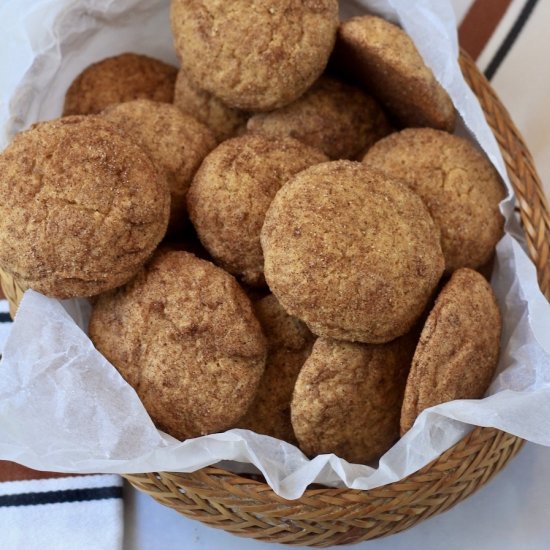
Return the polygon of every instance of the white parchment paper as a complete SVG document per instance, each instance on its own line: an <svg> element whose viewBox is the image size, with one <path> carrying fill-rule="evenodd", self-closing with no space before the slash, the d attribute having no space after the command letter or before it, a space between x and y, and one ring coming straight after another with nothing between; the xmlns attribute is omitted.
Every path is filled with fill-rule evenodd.
<svg viewBox="0 0 550 550"><path fill-rule="evenodd" d="M535 268L527 257L519 224L513 216L513 195L500 205L507 219L507 233L497 247L497 258L492 282L504 317L501 362L486 399L454 401L423 411L412 429L382 457L377 468L351 464L331 454L308 460L298 449L286 443L242 429L179 442L156 429L133 390L95 349L85 333L89 311L87 302L58 302L31 291L24 296L0 365L0 459L13 460L37 469L70 472L133 473L151 471L191 471L226 460L257 466L276 493L288 499L298 498L311 482L366 489L396 481L421 468L459 440L475 425L495 427L539 444L550 446L550 306L538 289ZM125 51L137 51L175 63L168 23L168 0L41 0L37 2L22 1L17 31L22 60L14 69L15 78L0 90L0 144L3 148L15 133L36 121L59 116L66 88L77 74L91 62ZM368 9L401 24L414 40L430 67L450 94L464 122L461 131L471 135L487 153L511 191L496 141L487 125L477 100L464 82L456 60L458 51L454 17L449 2L438 0L351 0L341 2L343 15L355 15Z"/></svg>

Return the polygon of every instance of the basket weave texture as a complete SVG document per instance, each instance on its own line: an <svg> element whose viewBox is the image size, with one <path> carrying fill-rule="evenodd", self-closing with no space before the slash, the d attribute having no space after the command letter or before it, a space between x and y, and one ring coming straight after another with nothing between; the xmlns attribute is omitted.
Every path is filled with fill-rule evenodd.
<svg viewBox="0 0 550 550"><path fill-rule="evenodd" d="M215 467L208 467L193 473L164 473L135 474L125 476L133 486L186 516L238 535L264 541L304 546L321 547L354 543L400 532L431 516L448 509L471 494L495 475L521 449L522 439L494 429L478 427L433 462L403 480L368 491L329 488L309 489L300 499L288 501L275 494L268 485ZM550 298L550 217L544 194L530 154L521 136L489 84L466 54L462 53L460 61L463 73L479 100L502 151L510 179L517 195L517 208L525 230L528 249L537 269L540 286L546 297ZM0 270L0 281L13 313L24 293L11 276Z"/></svg>

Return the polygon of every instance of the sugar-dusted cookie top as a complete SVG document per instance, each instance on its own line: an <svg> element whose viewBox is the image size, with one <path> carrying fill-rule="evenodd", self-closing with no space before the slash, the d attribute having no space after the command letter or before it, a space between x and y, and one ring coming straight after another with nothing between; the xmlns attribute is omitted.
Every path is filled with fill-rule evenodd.
<svg viewBox="0 0 550 550"><path fill-rule="evenodd" d="M446 272L450 273L461 267L479 268L489 260L502 233L504 220L499 210L499 202L505 197L505 189L497 172L485 155L466 139L429 128L410 128L391 135L376 143L369 151L363 160L364 164L406 184L422 198L441 232L441 243L445 259Z"/></svg>
<svg viewBox="0 0 550 550"><path fill-rule="evenodd" d="M132 278L150 256L165 234L169 216L170 196L166 182L144 151L110 122L96 116L73 116L41 123L18 135L0 155L0 200L5 212L0 218L0 265L21 284L50 296L61 298L92 296L123 284Z"/></svg>
<svg viewBox="0 0 550 550"><path fill-rule="evenodd" d="M291 410L292 424L301 449L309 456L332 453L353 463L365 463L379 458L399 438L399 419L404 389L414 349L414 340L408 335L386 344L363 344L344 342L323 338L317 340L297 379L292 400Z"/></svg>
<svg viewBox="0 0 550 550"><path fill-rule="evenodd" d="M455 126L456 118L455 110L451 100L447 93L435 78L430 68L427 67L410 37L399 27L379 17L367 15L356 17L341 23L338 33L336 52L336 59L347 67L348 71L363 83L366 88L378 98L403 126L419 127L426 126L452 132Z"/></svg>
<svg viewBox="0 0 550 550"><path fill-rule="evenodd" d="M407 382L401 416L401 434L407 432L412 426L418 415L426 408L457 399L477 399L482 397L488 388L497 366L502 322L500 312L493 292L488 282L478 273L466 267L456 271L440 293L423 329L414 356L410 373Z"/></svg>
<svg viewBox="0 0 550 550"><path fill-rule="evenodd" d="M176 68L161 61L144 55L132 53L124 53L95 63L86 68L73 82L66 93L63 115L97 114L110 105L137 99L149 99L153 101L172 103L174 95L174 86L177 74Z"/></svg>
<svg viewBox="0 0 550 550"><path fill-rule="evenodd" d="M233 277L214 265L187 252L164 251L156 254L153 260L125 287L101 296L94 306L89 329L90 337L100 352L112 363L135 390L157 426L179 440L224 430L232 426L244 415L254 396L265 365L266 345L259 323L254 315L251 303Z"/></svg>
<svg viewBox="0 0 550 550"><path fill-rule="evenodd" d="M334 44L338 22L338 0L238 0L213 2L202 0L173 0L171 4L171 25L176 49L180 58L182 67L195 85L215 95L230 107L254 111L271 110L289 103L305 92L324 70Z"/></svg>
<svg viewBox="0 0 550 550"><path fill-rule="evenodd" d="M171 211L169 228L172 233L180 231L187 221L186 202L186 194L192 179L204 158L217 145L211 130L191 116L183 113L174 105L142 99L110 106L101 115L118 126L147 151L156 166L166 178L171 194Z"/></svg>
<svg viewBox="0 0 550 550"><path fill-rule="evenodd" d="M328 160L322 153L292 138L271 139L260 135L246 135L225 141L207 156L192 182L187 198L189 215L202 243L216 261L230 272L241 277L244 282L254 285L265 284L263 273L263 257L260 242L260 232L264 222L265 214L278 190L295 174L310 166Z"/></svg>
<svg viewBox="0 0 550 550"><path fill-rule="evenodd" d="M356 159L367 151L371 145L391 132L391 128L383 112L375 100L357 88L328 77L322 77L304 95L291 104L269 113L259 113L248 120L247 129L251 132L273 137L281 137L290 136L322 151L331 159Z"/></svg>
<svg viewBox="0 0 550 550"><path fill-rule="evenodd" d="M261 235L261 241L265 260L264 271L268 285L288 313L304 321L314 334L339 339L369 343L387 342L409 331L423 311L443 272L444 263L439 240L439 232L422 200L406 186L369 169L360 163L348 161L334 161L317 165L303 171L293 178L277 193L267 213Z"/></svg>

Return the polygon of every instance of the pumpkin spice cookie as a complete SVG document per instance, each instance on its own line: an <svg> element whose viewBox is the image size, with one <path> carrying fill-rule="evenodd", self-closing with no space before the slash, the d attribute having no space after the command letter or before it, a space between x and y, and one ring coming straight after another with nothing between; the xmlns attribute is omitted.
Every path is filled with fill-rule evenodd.
<svg viewBox="0 0 550 550"><path fill-rule="evenodd" d="M250 302L233 277L212 264L185 252L168 251L160 253L125 287L101 296L94 306L89 329L90 337L99 351L114 365L129 384L134 388L156 426L180 440L223 430L232 426L243 416L252 400L264 369L266 344Z"/></svg>
<svg viewBox="0 0 550 550"><path fill-rule="evenodd" d="M291 410L292 425L301 449L308 457L331 452L352 463L367 463L378 458L395 443L399 436L399 421L404 389L414 349L414 340L407 335L388 344L373 345L344 342L323 338L317 340L297 379L292 399Z"/></svg>
<svg viewBox="0 0 550 550"><path fill-rule="evenodd" d="M287 314L274 296L271 294L254 303L254 308L267 340L268 352L265 371L260 383L256 397L246 414L238 423L239 427L249 429L261 434L265 434L292 443L296 441L290 419L290 404L295 383L300 369L311 352L314 337L304 324L297 319Z"/></svg>
<svg viewBox="0 0 550 550"><path fill-rule="evenodd" d="M427 67L412 40L403 30L379 17L368 15L356 17L341 23L339 28L335 56L337 62L342 64L373 93L403 126L421 127L425 126L452 132L456 122L456 113L451 100L447 93L435 78L431 70Z"/></svg>
<svg viewBox="0 0 550 550"><path fill-rule="evenodd" d="M225 141L206 157L191 185L187 197L189 215L202 243L218 264L233 274L240 276L246 284L261 285L265 283L263 275L263 257L260 242L260 233L266 212L275 194L293 175L310 166L328 160L322 153L292 138L271 139L258 135L246 135Z"/></svg>
<svg viewBox="0 0 550 550"><path fill-rule="evenodd" d="M161 173L166 177L171 195L171 210L169 230L173 233L183 229L187 217L185 197L193 176L204 158L216 145L214 137L210 130L191 116L183 113L174 105L142 99L111 106L102 112L102 116L117 125L141 146L145 149Z"/></svg>
<svg viewBox="0 0 550 550"><path fill-rule="evenodd" d="M261 235L261 242L265 259L264 272L268 285L288 313L304 321L314 334L338 339L371 343L387 342L409 331L423 311L443 272L444 263L439 240L439 232L420 198L404 185L366 168L359 162L335 161L317 165L303 171L293 178L278 192L267 213Z"/></svg>
<svg viewBox="0 0 550 550"><path fill-rule="evenodd" d="M66 93L63 115L78 115L97 114L110 105L140 99L149 99L153 101L172 103L174 94L174 86L177 74L176 68L161 61L147 56L133 53L127 53L108 58L88 66L73 82Z"/></svg>
<svg viewBox="0 0 550 550"><path fill-rule="evenodd" d="M273 1L233 0L229 2L207 2L203 0L173 0L171 4L171 22L175 45L183 69L194 84L216 96L230 107L252 111L268 111L292 102L305 92L324 70L333 47L338 23L338 0L285 0Z"/></svg>
<svg viewBox="0 0 550 550"><path fill-rule="evenodd" d="M186 75L185 71L180 70L176 80L174 96L174 104L183 112L191 115L204 124L208 126L215 136L219 143L244 131L248 114L243 111L228 107L220 100L211 94L195 86Z"/></svg>
<svg viewBox="0 0 550 550"><path fill-rule="evenodd" d="M447 274L461 267L478 268L490 260L497 242L502 237L504 220L499 210L499 203L505 196L505 189L497 172L488 159L467 140L444 132L428 128L411 128L388 136L374 145L363 159L364 164L406 184L422 198L441 232L441 240Z"/></svg>
<svg viewBox="0 0 550 550"><path fill-rule="evenodd" d="M406 433L413 425L418 415L426 408L457 399L480 399L489 387L498 362L502 320L495 296L488 282L478 273L465 267L456 271L440 293L423 329L414 356L406 387L401 414L401 434Z"/></svg>
<svg viewBox="0 0 550 550"><path fill-rule="evenodd" d="M366 152L371 145L391 132L391 128L377 102L357 88L328 77L321 77L311 89L293 103L273 112L257 114L248 120L247 127L248 131L272 137L281 137L290 136L322 151L331 159L354 159Z"/></svg>
<svg viewBox="0 0 550 550"><path fill-rule="evenodd" d="M122 134L115 125L97 116L76 116L40 123L18 135L0 156L0 202L5 210L0 219L0 265L22 285L53 297L62 298L91 296L121 285L131 279L153 252L165 233L169 217L170 197L166 183L144 151Z"/></svg>

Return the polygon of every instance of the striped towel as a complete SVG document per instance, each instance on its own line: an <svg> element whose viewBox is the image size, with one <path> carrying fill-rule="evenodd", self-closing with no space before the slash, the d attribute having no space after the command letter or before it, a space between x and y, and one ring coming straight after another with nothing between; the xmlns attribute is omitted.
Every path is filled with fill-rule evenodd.
<svg viewBox="0 0 550 550"><path fill-rule="evenodd" d="M76 549L115 550L122 548L123 520L122 479L115 475L67 476L45 472L38 472L13 463L0 461L0 549L5 550L72 550ZM0 355L9 333L11 321L6 300L0 300Z"/></svg>

